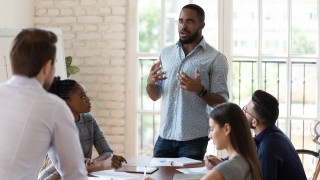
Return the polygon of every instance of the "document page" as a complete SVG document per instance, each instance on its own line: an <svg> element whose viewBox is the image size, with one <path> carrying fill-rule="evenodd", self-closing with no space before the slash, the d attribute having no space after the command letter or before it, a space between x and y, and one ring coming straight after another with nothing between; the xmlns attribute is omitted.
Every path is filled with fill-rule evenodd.
<svg viewBox="0 0 320 180"><path fill-rule="evenodd" d="M150 166L156 166L154 167L161 166L181 166L193 164L199 164L203 162L201 161L189 158L184 157L178 158L159 158L153 157L151 161Z"/></svg>

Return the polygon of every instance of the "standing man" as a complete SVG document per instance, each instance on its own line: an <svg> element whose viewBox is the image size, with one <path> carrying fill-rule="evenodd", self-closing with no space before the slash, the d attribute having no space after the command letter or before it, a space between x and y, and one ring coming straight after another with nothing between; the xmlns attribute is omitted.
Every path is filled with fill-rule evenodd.
<svg viewBox="0 0 320 180"><path fill-rule="evenodd" d="M286 135L278 128L277 128L275 124L278 118L279 112L279 104L277 99L270 94L262 90L258 90L253 93L251 101L247 105L242 108L255 134L254 140L257 146L258 156L264 180L285 179L298 180L303 180L307 179L300 159L293 145Z"/></svg>
<svg viewBox="0 0 320 180"><path fill-rule="evenodd" d="M49 149L56 152L61 163L61 173L62 179L69 180L79 179L80 180L87 179L87 172L85 168L79 139L73 116L70 110L64 101L54 95L50 94L46 91L52 83L55 70L56 43L57 39L56 35L48 31L33 28L23 30L18 34L14 41L10 54L12 69L14 75L6 82L0 85L0 112L1 116L0 137L0 178L4 180L13 180L35 179L39 166Z"/></svg>
<svg viewBox="0 0 320 180"><path fill-rule="evenodd" d="M193 4L188 4L182 8L178 21L179 41L174 45L169 46L162 49L159 59L151 68L149 75L146 89L148 94L152 100L157 101L162 95L163 107L162 119L160 127L160 134L154 148L154 157L187 157L195 159L202 160L206 151L208 140L207 134L209 129L208 122L208 114L209 106L213 107L216 105L227 101L229 95L227 85L228 64L224 55L206 43L202 35L202 30L205 25L205 14L203 10L200 6Z"/></svg>

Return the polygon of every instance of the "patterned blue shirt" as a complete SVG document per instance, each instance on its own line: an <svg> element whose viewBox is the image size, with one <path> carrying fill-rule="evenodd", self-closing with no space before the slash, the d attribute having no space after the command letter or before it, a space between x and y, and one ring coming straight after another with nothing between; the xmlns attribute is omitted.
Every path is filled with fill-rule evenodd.
<svg viewBox="0 0 320 180"><path fill-rule="evenodd" d="M179 71L182 71L191 77L195 77L195 69L198 67L202 84L209 92L219 94L227 100L229 96L228 91L227 83L228 65L225 56L208 44L203 39L186 57L180 43L163 48L159 56L163 69L166 73L167 79L157 83L157 86L161 92L163 105L162 103L163 110L162 119L160 127L160 137L167 139L181 141L185 141L207 136L209 128L208 121L209 116L208 115L211 109L203 99L197 96L197 94L180 88L179 83L176 77Z"/></svg>

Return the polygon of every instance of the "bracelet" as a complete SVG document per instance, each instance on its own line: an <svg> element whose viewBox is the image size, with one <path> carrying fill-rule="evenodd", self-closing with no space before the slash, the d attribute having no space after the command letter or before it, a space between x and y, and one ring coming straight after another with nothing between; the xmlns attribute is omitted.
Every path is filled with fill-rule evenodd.
<svg viewBox="0 0 320 180"><path fill-rule="evenodd" d="M201 91L198 93L196 94L200 97L202 97L206 95L207 91L204 86L203 86Z"/></svg>

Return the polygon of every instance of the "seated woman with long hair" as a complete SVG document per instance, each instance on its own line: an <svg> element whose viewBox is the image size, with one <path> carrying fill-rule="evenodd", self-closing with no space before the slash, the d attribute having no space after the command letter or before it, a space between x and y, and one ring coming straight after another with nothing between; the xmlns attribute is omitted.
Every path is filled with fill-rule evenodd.
<svg viewBox="0 0 320 180"><path fill-rule="evenodd" d="M233 103L224 103L216 106L210 114L209 124L210 130L208 137L213 140L213 144L214 143L217 150L226 150L228 154L229 158L215 166L202 180L261 180L262 178L261 172L259 164L255 145L253 140L248 121L243 112L239 106Z"/></svg>

